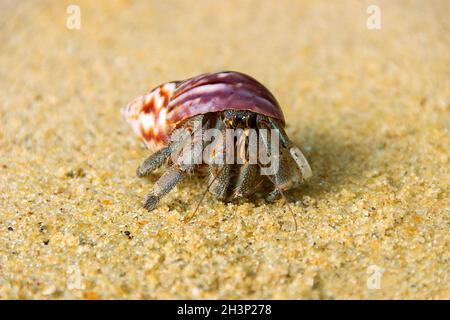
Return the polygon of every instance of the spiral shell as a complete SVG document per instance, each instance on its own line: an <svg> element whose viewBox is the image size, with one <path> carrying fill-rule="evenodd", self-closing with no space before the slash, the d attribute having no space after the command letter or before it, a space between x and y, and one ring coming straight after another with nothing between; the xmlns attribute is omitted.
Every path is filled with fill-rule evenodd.
<svg viewBox="0 0 450 320"><path fill-rule="evenodd" d="M135 99L122 109L122 114L131 125L134 131L146 144L153 152L168 143L170 133L180 122L197 115L216 112L221 112L229 109L240 110L247 110L266 115L279 120L284 124L284 117L281 109L277 101L270 91L255 79L240 72L227 71L223 72L202 74L183 81L174 81L165 83L157 87L150 92Z"/></svg>

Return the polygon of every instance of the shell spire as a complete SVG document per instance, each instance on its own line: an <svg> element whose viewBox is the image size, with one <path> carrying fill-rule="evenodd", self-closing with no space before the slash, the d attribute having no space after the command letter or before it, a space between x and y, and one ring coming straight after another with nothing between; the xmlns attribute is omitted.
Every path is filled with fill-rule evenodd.
<svg viewBox="0 0 450 320"><path fill-rule="evenodd" d="M121 113L132 128L135 134L142 139L148 148L152 151L156 151L167 143L173 126L168 122L167 115L168 110L167 107L170 99L176 90L177 82L169 82L159 86L148 93L138 97L133 100L127 105L121 109Z"/></svg>

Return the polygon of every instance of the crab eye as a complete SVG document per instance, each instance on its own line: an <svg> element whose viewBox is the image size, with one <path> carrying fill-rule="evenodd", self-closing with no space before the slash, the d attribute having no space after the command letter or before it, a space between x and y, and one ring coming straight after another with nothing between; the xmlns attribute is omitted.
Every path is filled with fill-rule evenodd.
<svg viewBox="0 0 450 320"><path fill-rule="evenodd" d="M250 117L249 115L244 115L242 119L244 124L247 126L249 125Z"/></svg>
<svg viewBox="0 0 450 320"><path fill-rule="evenodd" d="M223 121L226 126L228 127L232 127L235 120L234 118L225 118Z"/></svg>

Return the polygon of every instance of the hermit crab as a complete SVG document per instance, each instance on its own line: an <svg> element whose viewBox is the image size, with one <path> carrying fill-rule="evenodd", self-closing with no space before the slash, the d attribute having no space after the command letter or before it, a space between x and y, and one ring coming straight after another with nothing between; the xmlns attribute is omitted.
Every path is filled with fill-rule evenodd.
<svg viewBox="0 0 450 320"><path fill-rule="evenodd" d="M284 129L285 121L283 113L277 101L270 91L255 79L243 73L230 71L202 74L183 81L168 82L135 99L122 109L122 114L152 153L137 169L137 176L143 177L165 164L168 168L154 185L144 201L144 207L150 211L156 207L162 197L169 193L188 173L199 172L205 174L210 178L206 189L222 201L230 201L260 193L269 201L276 199L286 190L311 177L312 171L302 152L290 141Z"/></svg>

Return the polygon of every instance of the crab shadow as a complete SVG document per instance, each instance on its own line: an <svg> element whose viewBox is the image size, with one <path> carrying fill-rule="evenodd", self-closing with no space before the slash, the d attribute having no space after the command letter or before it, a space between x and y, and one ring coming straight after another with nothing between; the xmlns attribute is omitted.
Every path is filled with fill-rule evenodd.
<svg viewBox="0 0 450 320"><path fill-rule="evenodd" d="M286 195L289 202L294 202L299 200L306 196L318 200L326 194L330 192L338 191L346 185L354 183L360 179L364 179L363 171L370 170L369 165L367 160L370 155L370 148L361 142L338 134L332 135L327 132L309 130L304 136L298 135L293 137L293 142L301 148L309 162L313 172L312 178L304 184L287 192Z"/></svg>

